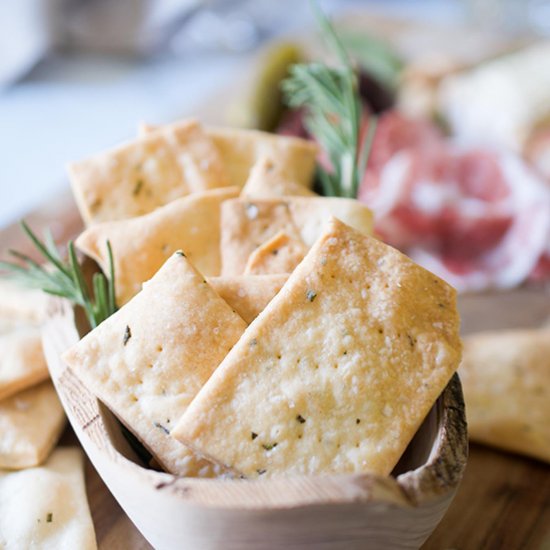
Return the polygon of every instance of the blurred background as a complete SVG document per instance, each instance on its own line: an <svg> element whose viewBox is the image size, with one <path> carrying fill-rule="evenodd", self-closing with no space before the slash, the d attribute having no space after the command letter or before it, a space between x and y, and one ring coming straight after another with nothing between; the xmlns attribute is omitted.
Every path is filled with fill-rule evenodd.
<svg viewBox="0 0 550 550"><path fill-rule="evenodd" d="M196 111L221 89L243 78L247 61L254 57L263 44L278 36L290 36L311 32L313 19L306 0L116 0L19 0L0 3L0 151L0 227L16 219L66 185L64 166L67 161L81 158L108 147L134 134L137 121L166 122ZM339 16L357 10L427 22L476 26L513 35L529 32L544 33L550 29L550 3L539 0L522 1L508 0L379 0L363 1L327 0L320 3L328 13Z"/></svg>

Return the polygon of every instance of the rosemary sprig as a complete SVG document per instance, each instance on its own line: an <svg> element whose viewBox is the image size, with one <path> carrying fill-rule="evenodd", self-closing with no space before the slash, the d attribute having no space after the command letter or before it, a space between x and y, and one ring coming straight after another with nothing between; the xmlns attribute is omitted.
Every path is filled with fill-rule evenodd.
<svg viewBox="0 0 550 550"><path fill-rule="evenodd" d="M69 240L68 247L68 260L63 261L50 232L46 232L42 242L23 220L21 224L23 230L49 265L42 265L25 254L11 249L9 253L23 264L0 261L0 268L6 270L10 276L26 286L39 289L49 294L62 297L83 308L93 329L116 311L114 280L114 266L111 246L108 240L107 245L109 257L109 279L102 273L95 273L92 280L92 294L89 290L77 258L73 242Z"/></svg>
<svg viewBox="0 0 550 550"><path fill-rule="evenodd" d="M321 63L297 64L290 68L288 78L282 82L283 97L290 108L306 108L305 126L327 153L332 167L332 172L318 166L318 173L326 195L356 198L357 193L372 141L372 137L362 144L360 132L361 111L356 74L346 50L331 23L313 0L312 5L322 33L340 64L334 68ZM369 135L373 134L375 125L370 125Z"/></svg>

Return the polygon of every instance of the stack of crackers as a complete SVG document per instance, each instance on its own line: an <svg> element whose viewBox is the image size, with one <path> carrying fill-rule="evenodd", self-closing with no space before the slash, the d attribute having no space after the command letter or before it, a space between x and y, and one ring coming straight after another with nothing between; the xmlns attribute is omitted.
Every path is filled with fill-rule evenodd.
<svg viewBox="0 0 550 550"><path fill-rule="evenodd" d="M40 326L45 318L47 300L45 295L38 291L24 289L9 281L0 281L0 547L8 549L38 547L92 549L96 547L94 531L85 493L83 453L77 448L60 448L52 452L65 426L65 415L49 376L42 348Z"/></svg>
<svg viewBox="0 0 550 550"><path fill-rule="evenodd" d="M234 475L248 478L306 474L372 472L388 476L460 362L461 348L455 292L446 283L371 235L373 213L355 199L321 197L311 190L317 147L308 141L251 131L207 128L193 119L162 127L142 126L136 140L70 166L73 191L87 227L75 243L107 272L107 241L111 242L115 266L116 299L120 309L64 354L63 360L149 450L163 470L184 476Z"/></svg>

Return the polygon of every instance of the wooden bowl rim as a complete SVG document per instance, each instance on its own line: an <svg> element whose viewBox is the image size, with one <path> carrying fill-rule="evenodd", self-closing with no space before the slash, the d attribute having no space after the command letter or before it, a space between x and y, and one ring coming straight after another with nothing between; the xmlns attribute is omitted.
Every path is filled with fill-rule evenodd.
<svg viewBox="0 0 550 550"><path fill-rule="evenodd" d="M401 507L416 507L455 492L462 477L467 460L468 444L464 402L459 376L455 373L434 405L438 427L428 460L418 468L397 475L386 477L371 473L312 476L297 476L254 480L185 478L143 467L123 455L115 446L112 436L122 438L119 425L114 422L114 414L87 390L70 368L64 365L59 357L62 352L80 339L75 322L74 310L67 302L53 298L49 316L43 331L43 341L51 376L72 427L86 450L87 444L95 445L102 457L114 463L137 483L145 483L157 490L183 501L204 507L256 510L276 509L340 503L347 504L362 502L384 503ZM102 468L95 466L100 476ZM71 399L73 392L79 399ZM85 402L90 410L86 411Z"/></svg>

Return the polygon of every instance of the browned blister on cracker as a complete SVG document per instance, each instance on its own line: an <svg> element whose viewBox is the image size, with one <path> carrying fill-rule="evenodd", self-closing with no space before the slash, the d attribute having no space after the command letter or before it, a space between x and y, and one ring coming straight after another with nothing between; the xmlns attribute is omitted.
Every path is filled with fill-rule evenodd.
<svg viewBox="0 0 550 550"><path fill-rule="evenodd" d="M459 371L464 390L469 434L473 440L550 462L550 328L479 333L466 337L464 343L464 356Z"/></svg>
<svg viewBox="0 0 550 550"><path fill-rule="evenodd" d="M174 436L219 463L248 477L308 474L371 472L389 474L459 364L461 353L455 291L442 280L420 267L398 251L334 219L281 290L249 327L188 408L173 432Z"/></svg>
<svg viewBox="0 0 550 550"><path fill-rule="evenodd" d="M182 249L193 264L206 276L217 276L221 269L220 246L220 206L223 201L237 196L239 189L231 187L196 193L176 200L146 215L131 219L103 223L89 228L78 237L76 244L79 249L96 260L107 274L109 263L107 241L111 243L115 265L115 283L117 303L122 305L132 298L141 289L142 283L150 279L169 257L178 249Z"/></svg>
<svg viewBox="0 0 550 550"><path fill-rule="evenodd" d="M283 273L291 273L294 269L306 255L308 249L300 238L293 238L282 230L257 248L252 252L247 261L244 271L244 275L259 275Z"/></svg>
<svg viewBox="0 0 550 550"><path fill-rule="evenodd" d="M178 252L171 257L136 297L100 325L64 354L63 359L94 394L106 404L151 452L166 470L181 475L213 475L214 471L209 463L199 459L186 447L170 436L170 432L193 398L235 343L246 327L246 323L216 293L182 253Z"/></svg>
<svg viewBox="0 0 550 550"><path fill-rule="evenodd" d="M224 164L216 147L198 122L190 119L171 125L167 125L114 149L70 165L68 169L74 195L84 222L89 225L101 222L125 219L145 214L180 197L190 193L230 185Z"/></svg>
<svg viewBox="0 0 550 550"><path fill-rule="evenodd" d="M276 199L265 199L249 200L240 198L227 201L222 205L221 240L222 275L243 275L249 257L257 247L262 245L281 231L285 232L290 238L304 243L308 249L322 232L328 219L333 216L364 233L370 233L372 229L372 213L366 206L353 199L318 197L287 197Z"/></svg>

